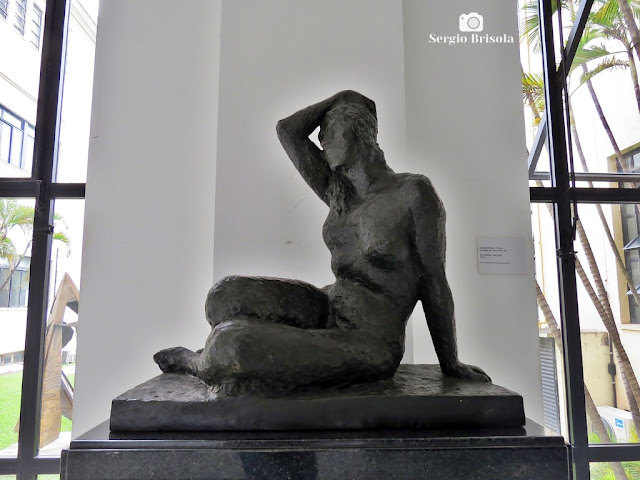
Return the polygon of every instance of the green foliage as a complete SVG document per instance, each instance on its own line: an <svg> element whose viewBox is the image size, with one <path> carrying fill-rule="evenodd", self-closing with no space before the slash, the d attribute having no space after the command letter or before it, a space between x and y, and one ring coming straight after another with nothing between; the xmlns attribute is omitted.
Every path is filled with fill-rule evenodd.
<svg viewBox="0 0 640 480"><path fill-rule="evenodd" d="M540 35L539 29L540 27L539 17L538 0L526 0L521 7L521 19L519 23L519 32L521 40L532 46L533 50L537 52L541 50ZM568 10L570 0L561 0L562 10ZM558 6L558 0L552 0L552 9L554 13L557 12Z"/></svg>
<svg viewBox="0 0 640 480"><path fill-rule="evenodd" d="M609 463L590 463L590 480L616 480L615 475ZM629 480L640 480L640 462L620 462Z"/></svg>
<svg viewBox="0 0 640 480"><path fill-rule="evenodd" d="M542 74L527 74L523 72L522 77L522 84L523 100L526 105L534 109L538 112L543 112L545 107L544 86L544 80ZM538 118L536 122L540 122Z"/></svg>
<svg viewBox="0 0 640 480"><path fill-rule="evenodd" d="M18 434L13 430L19 419L22 378L22 372L13 373L0 375L0 450L15 444L18 440ZM72 421L63 416L62 419L61 432L71 432ZM70 374L68 377L72 385L74 384L74 375Z"/></svg>
<svg viewBox="0 0 640 480"><path fill-rule="evenodd" d="M18 434L13 431L19 418L21 392L22 378L22 372L0 375L0 450L16 443L18 439Z"/></svg>

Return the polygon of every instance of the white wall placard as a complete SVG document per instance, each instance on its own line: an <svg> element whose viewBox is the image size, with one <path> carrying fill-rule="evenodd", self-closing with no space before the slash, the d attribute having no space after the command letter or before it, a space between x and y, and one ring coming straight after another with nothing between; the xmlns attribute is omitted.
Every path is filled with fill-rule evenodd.
<svg viewBox="0 0 640 480"><path fill-rule="evenodd" d="M477 242L478 268L480 274L510 274L521 275L526 274L526 245L524 239L520 238L506 237L478 237Z"/></svg>

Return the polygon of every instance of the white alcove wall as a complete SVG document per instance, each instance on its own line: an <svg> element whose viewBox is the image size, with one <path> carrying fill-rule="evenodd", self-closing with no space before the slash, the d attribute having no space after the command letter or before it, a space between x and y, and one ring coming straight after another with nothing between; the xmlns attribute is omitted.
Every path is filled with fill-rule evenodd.
<svg viewBox="0 0 640 480"><path fill-rule="evenodd" d="M535 295L527 168L521 95L516 3L502 0L461 0L434 4L421 0L404 0L404 22L408 143L411 153L408 169L425 174L432 179L447 209L447 272L455 300L460 354L461 360L483 367L496 382L520 393L524 396L526 415L539 423L543 420L538 353L537 312ZM526 275L482 275L478 274L476 242L478 237L518 237L527 242L526 261ZM459 32L459 16L474 12L481 14L484 20L484 34L513 37L513 44L473 44L471 35ZM414 359L416 363L435 361L425 322L416 311L414 315ZM467 35L468 44L430 44L430 34L451 36Z"/></svg>
<svg viewBox="0 0 640 480"><path fill-rule="evenodd" d="M174 0L110 0L101 2L96 47L95 79L87 187L80 310L78 333L78 356L73 425L74 437L109 417L111 398L159 373L150 356L157 350L174 345L198 346L209 332L203 314L204 297L212 282L215 178L219 52L220 0L189 0L189 8L177 8Z"/></svg>
<svg viewBox="0 0 640 480"><path fill-rule="evenodd" d="M92 135L88 175L74 427L75 437L108 417L110 398L158 373L150 357L157 349L180 344L195 348L201 345L208 332L201 305L213 280L231 274L295 277L320 285L334 281L320 232L327 210L298 175L281 148L274 133L277 120L345 88L358 90L377 101L381 144L393 169L423 173L432 178L448 210L448 273L457 303L461 359L483 366L497 382L523 393L528 417L541 420L535 301L532 272L518 277L478 276L474 248L477 236L518 236L530 240L529 213L517 46L429 46L428 31L456 34L458 14L483 9L487 28L516 34L516 5L505 9L503 0L469 0L433 5L422 0L327 0L319 2L292 0L193 0L189 9L177 10L169 0L102 1L98 30ZM436 361L421 312L415 315L409 353L417 362ZM407 155L404 148L407 131L415 154Z"/></svg>

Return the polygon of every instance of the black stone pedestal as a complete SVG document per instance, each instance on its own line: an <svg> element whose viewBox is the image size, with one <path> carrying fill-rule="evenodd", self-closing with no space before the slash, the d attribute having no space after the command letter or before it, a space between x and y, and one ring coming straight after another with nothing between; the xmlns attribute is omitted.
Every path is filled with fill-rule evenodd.
<svg viewBox="0 0 640 480"><path fill-rule="evenodd" d="M176 480L180 479L207 480L312 480L409 480L414 479L449 480L564 480L569 478L568 449L561 437L546 432L539 425L528 421L524 428L435 430L387 430L276 432L190 432L180 433L126 432L109 434L107 421L72 442L69 450L62 453L61 480Z"/></svg>

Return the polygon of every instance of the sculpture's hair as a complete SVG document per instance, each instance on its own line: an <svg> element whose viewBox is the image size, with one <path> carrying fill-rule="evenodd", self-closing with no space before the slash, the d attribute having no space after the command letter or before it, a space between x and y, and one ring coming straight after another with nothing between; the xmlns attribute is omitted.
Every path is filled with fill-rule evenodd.
<svg viewBox="0 0 640 480"><path fill-rule="evenodd" d="M330 129L335 122L346 120L346 124L350 125L357 138L366 143L372 142L377 145L378 124L375 109L375 105L371 101L371 106L361 103L346 103L337 105L328 111L322 120L318 137L321 143L327 130Z"/></svg>
<svg viewBox="0 0 640 480"><path fill-rule="evenodd" d="M337 172L333 172L329 180L329 184L327 190L327 195L329 202L330 208L334 210L339 214L343 213L348 207L355 196L355 190L352 184L345 174L339 171Z"/></svg>

